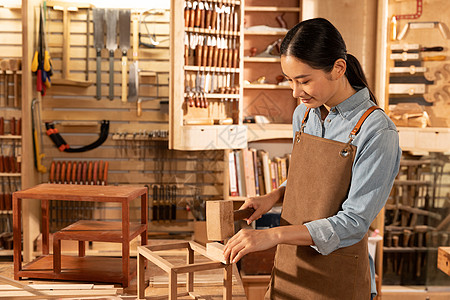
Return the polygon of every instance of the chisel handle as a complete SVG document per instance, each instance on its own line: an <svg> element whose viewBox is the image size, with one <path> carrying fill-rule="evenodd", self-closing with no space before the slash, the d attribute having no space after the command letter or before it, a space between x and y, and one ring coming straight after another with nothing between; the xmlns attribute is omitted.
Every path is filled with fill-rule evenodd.
<svg viewBox="0 0 450 300"><path fill-rule="evenodd" d="M437 46L435 47L425 47L421 48L421 51L428 52L438 52L443 51L444 48L441 46Z"/></svg>
<svg viewBox="0 0 450 300"><path fill-rule="evenodd" d="M50 170L49 179L49 183L56 183L54 182L55 178L55 161L52 161Z"/></svg>
<svg viewBox="0 0 450 300"><path fill-rule="evenodd" d="M127 56L126 52L123 52L122 57L122 85L121 83L122 90L122 94L121 98L123 103L126 103L127 101L127 81L128 83L127 76Z"/></svg>
<svg viewBox="0 0 450 300"><path fill-rule="evenodd" d="M442 61L446 60L446 56L444 55L441 55L437 56L426 56L421 59L424 61Z"/></svg>
<svg viewBox="0 0 450 300"><path fill-rule="evenodd" d="M255 209L251 208L245 208L247 209L235 210L233 216L234 214L234 220L236 221L245 219L250 217L255 211Z"/></svg>
<svg viewBox="0 0 450 300"><path fill-rule="evenodd" d="M109 62L109 99L112 100L113 100L114 96L114 51L110 51Z"/></svg>
<svg viewBox="0 0 450 300"><path fill-rule="evenodd" d="M96 84L96 99L99 100L101 99L101 49L97 49L97 55L96 64L97 62L96 79L97 83Z"/></svg>

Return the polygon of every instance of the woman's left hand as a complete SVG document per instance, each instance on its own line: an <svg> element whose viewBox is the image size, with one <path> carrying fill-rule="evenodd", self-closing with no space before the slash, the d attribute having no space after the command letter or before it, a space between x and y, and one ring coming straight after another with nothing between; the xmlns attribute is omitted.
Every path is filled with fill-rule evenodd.
<svg viewBox="0 0 450 300"><path fill-rule="evenodd" d="M235 263L241 259L245 255L251 252L262 251L273 247L278 244L277 239L276 228L269 229L258 230L252 229L242 229L229 240L226 245L224 249L224 256L226 261L230 261L231 263Z"/></svg>

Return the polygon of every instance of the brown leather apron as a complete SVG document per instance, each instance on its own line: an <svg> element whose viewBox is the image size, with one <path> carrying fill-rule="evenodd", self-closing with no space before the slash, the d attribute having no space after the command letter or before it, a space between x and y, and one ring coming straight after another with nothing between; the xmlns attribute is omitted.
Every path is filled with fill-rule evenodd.
<svg viewBox="0 0 450 300"><path fill-rule="evenodd" d="M365 112L351 133L348 144L310 135L303 132L309 112L308 108L302 123L301 129L295 136L284 199L280 226L303 224L310 221L329 217L337 214L347 196L351 181L353 161L356 153L356 147L351 144L360 127L369 114L379 107L373 106ZM282 244L278 245L271 280L266 298L275 299L308 299L315 300L324 299L361 300L370 299L371 288L370 283L370 273L367 244L368 239L367 234L361 241L351 246L338 249L327 255L322 255L309 246L301 246Z"/></svg>

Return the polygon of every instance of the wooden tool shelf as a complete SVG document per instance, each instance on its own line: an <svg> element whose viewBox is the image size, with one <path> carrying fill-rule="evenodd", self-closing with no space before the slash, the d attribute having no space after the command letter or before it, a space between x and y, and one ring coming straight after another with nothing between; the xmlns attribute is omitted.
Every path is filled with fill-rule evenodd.
<svg viewBox="0 0 450 300"><path fill-rule="evenodd" d="M267 62L274 63L278 63L280 62L280 58L278 57L244 57L244 62L248 62L249 63L254 62L263 63Z"/></svg>
<svg viewBox="0 0 450 300"><path fill-rule="evenodd" d="M245 137L247 133L246 128L243 124L242 111L243 78L242 74L243 66L243 37L242 33L244 20L242 11L244 4L240 1L208 1L200 3L191 0L187 6L185 1L177 0L171 0L171 7L184 9L171 9L171 59L169 119L170 132L169 141L169 148L180 150L194 150L242 148L247 146ZM208 6L209 11L193 4ZM213 12L210 8L217 7L221 12ZM236 143L238 134L245 136Z"/></svg>
<svg viewBox="0 0 450 300"><path fill-rule="evenodd" d="M289 86L277 84L282 73L280 62L280 58L277 54L270 51L270 46L276 53L274 44L277 40L282 39L287 32L287 29L292 27L301 20L302 1L292 0L283 1L275 7L272 1L265 0L261 1L249 0L244 8L244 12L247 29L244 29L244 59L243 75L245 82L243 96L244 118L262 115L269 119L270 124L248 124L248 142L260 140L265 140L292 137L292 114L298 103L292 97L292 93ZM255 26L267 26L268 30L251 30ZM281 30L282 26L280 19L285 22L286 30Z"/></svg>
<svg viewBox="0 0 450 300"><path fill-rule="evenodd" d="M0 177L20 177L21 175L21 173L0 173Z"/></svg>
<svg viewBox="0 0 450 300"><path fill-rule="evenodd" d="M22 136L20 135L0 135L0 139L14 140L18 140L22 139Z"/></svg>
<svg viewBox="0 0 450 300"><path fill-rule="evenodd" d="M241 34L240 33L231 31L225 31L210 29L199 28L193 27L185 27L185 31L188 33L199 33L209 35L213 35L232 36L237 37Z"/></svg>
<svg viewBox="0 0 450 300"><path fill-rule="evenodd" d="M256 31L246 30L248 31L244 31L244 35L251 36L255 36L253 35L260 36L283 36L288 32L286 31Z"/></svg>
<svg viewBox="0 0 450 300"><path fill-rule="evenodd" d="M292 7L274 6L246 6L245 10L250 12L293 12L298 13L299 11L299 7Z"/></svg>

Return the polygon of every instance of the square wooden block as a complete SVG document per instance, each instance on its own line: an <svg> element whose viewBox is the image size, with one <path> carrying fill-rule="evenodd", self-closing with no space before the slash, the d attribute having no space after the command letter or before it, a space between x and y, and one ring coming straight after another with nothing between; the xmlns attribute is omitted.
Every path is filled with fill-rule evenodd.
<svg viewBox="0 0 450 300"><path fill-rule="evenodd" d="M193 241L181 242L162 245L146 245L137 247L138 253L138 269L137 274L138 278L137 287L139 299L149 299L145 297L145 263L147 259L169 274L169 290L168 294L170 300L175 300L179 296L189 296L193 299L200 297L194 293L194 272L216 269L224 269L223 290L223 300L232 300L232 264L224 264L208 254L205 247ZM176 249L187 249L186 256L186 264L179 266L174 265L157 254L158 251L171 250ZM177 294L177 275L187 273L186 292L181 294ZM194 263L194 251L212 260L210 262Z"/></svg>

